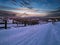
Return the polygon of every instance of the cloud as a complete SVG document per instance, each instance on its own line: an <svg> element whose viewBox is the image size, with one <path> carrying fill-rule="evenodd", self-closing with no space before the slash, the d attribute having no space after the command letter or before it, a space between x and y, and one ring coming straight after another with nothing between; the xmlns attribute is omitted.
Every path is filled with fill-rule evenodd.
<svg viewBox="0 0 60 45"><path fill-rule="evenodd" d="M43 12L42 14L41 12L40 13L38 9L29 9L29 8L17 8L16 11L13 12L17 12L20 13L20 14L17 14L17 16L21 16L22 15L22 17L26 17L26 16L46 16L46 13ZM21 13L23 13L21 14ZM41 10L40 11L41 11Z"/></svg>
<svg viewBox="0 0 60 45"><path fill-rule="evenodd" d="M47 2L49 0L37 0L43 2Z"/></svg>
<svg viewBox="0 0 60 45"><path fill-rule="evenodd" d="M49 12L47 16L52 17L60 17L60 7L54 10Z"/></svg>
<svg viewBox="0 0 60 45"><path fill-rule="evenodd" d="M0 6L0 10L14 10L16 8L4 6Z"/></svg>
<svg viewBox="0 0 60 45"><path fill-rule="evenodd" d="M38 10L34 9L24 8L18 8L15 10L23 11L32 12L36 12Z"/></svg>

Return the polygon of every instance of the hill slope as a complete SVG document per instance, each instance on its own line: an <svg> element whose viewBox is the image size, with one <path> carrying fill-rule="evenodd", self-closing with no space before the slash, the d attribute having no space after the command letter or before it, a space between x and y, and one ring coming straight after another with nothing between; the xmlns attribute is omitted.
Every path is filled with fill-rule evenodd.
<svg viewBox="0 0 60 45"><path fill-rule="evenodd" d="M17 28L13 28L5 30L6 29L1 30L0 28L1 32L0 30L0 45L60 45L60 22L56 22L55 24L50 23L46 24L41 24L43 25L38 24L40 25L30 26Z"/></svg>

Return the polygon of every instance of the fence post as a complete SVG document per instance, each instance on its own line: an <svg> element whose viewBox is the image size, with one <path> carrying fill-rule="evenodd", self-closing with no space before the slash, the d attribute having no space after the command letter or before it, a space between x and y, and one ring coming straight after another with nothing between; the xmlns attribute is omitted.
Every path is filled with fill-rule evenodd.
<svg viewBox="0 0 60 45"><path fill-rule="evenodd" d="M5 29L7 29L7 20L5 20Z"/></svg>

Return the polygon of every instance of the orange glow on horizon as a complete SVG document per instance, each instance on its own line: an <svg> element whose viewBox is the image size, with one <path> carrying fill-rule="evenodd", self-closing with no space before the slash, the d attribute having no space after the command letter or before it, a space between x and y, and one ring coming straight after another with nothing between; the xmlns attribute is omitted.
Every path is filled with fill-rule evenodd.
<svg viewBox="0 0 60 45"><path fill-rule="evenodd" d="M46 16L47 14L48 13L40 12L36 11L36 9L32 9L24 8L19 8L21 9L12 10L8 10L10 11L18 13L15 15L17 16L24 17L35 16Z"/></svg>

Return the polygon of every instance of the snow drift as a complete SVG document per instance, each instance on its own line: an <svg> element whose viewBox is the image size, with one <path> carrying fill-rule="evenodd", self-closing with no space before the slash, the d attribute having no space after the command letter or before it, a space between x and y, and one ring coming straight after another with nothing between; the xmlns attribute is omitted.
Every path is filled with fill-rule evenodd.
<svg viewBox="0 0 60 45"><path fill-rule="evenodd" d="M33 25L35 26L31 25L33 26L20 27L14 28L14 27L6 29L0 29L0 45L60 45L60 22L56 22L55 24L49 23L45 24Z"/></svg>

